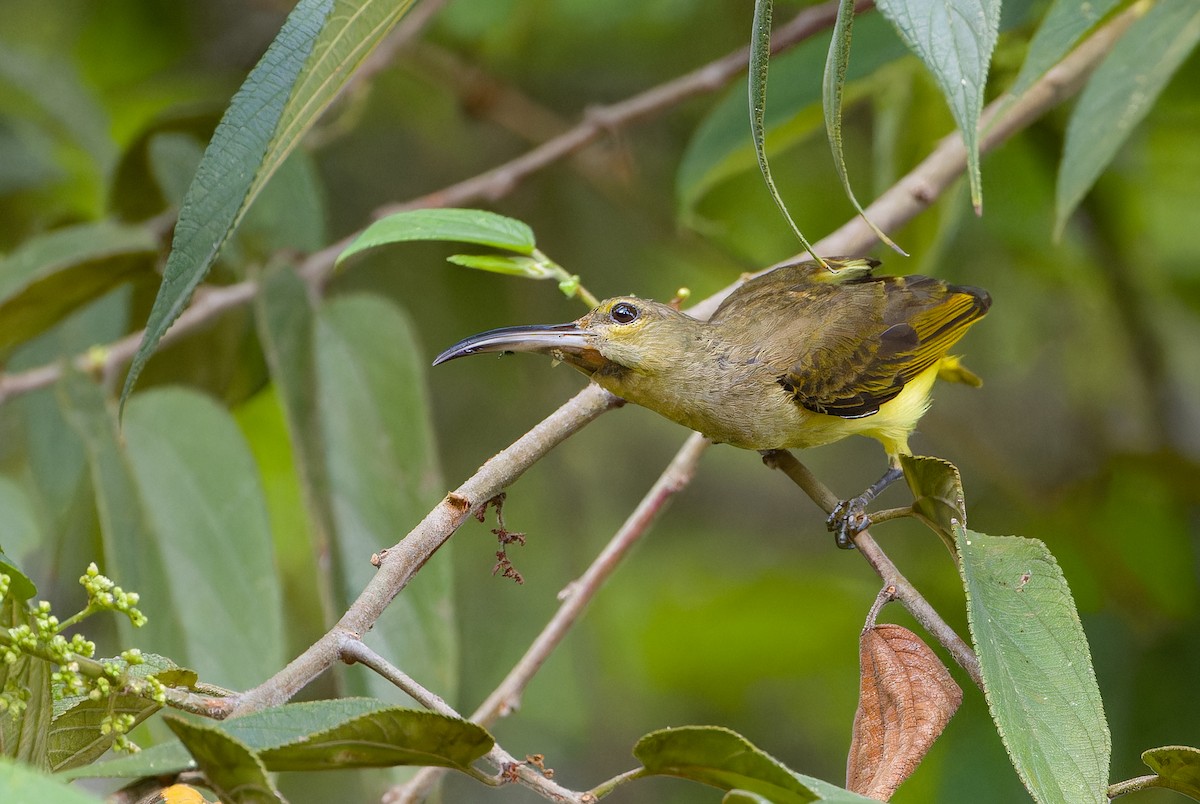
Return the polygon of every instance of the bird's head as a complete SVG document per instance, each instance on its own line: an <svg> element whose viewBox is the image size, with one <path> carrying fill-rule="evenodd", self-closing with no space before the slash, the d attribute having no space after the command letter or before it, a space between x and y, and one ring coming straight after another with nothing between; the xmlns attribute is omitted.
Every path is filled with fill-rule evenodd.
<svg viewBox="0 0 1200 804"><path fill-rule="evenodd" d="M665 304L633 297L616 297L604 301L588 314L572 323L557 325L536 325L500 328L466 338L443 352L433 362L437 365L459 357L486 352L535 352L549 355L590 375L624 369L652 375L661 373L677 363L680 354L701 322Z"/></svg>

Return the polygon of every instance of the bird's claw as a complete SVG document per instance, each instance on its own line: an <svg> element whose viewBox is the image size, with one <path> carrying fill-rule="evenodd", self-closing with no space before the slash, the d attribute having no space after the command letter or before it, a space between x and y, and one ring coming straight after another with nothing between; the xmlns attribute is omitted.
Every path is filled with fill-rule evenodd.
<svg viewBox="0 0 1200 804"><path fill-rule="evenodd" d="M854 537L869 527L870 523L870 518L865 511L868 501L861 496L839 502L827 519L827 529L834 534L837 547L843 549L855 549Z"/></svg>

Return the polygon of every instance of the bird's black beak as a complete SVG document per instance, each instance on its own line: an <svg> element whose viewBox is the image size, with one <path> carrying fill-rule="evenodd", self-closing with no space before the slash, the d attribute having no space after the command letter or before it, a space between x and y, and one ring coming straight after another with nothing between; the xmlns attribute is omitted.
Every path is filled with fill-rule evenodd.
<svg viewBox="0 0 1200 804"><path fill-rule="evenodd" d="M597 338L593 333L579 326L578 322L558 325L538 325L509 327L492 330L466 338L442 352L433 362L435 366L460 357L481 353L532 352L547 354L556 360L568 363L589 374L595 372L606 362L597 349Z"/></svg>

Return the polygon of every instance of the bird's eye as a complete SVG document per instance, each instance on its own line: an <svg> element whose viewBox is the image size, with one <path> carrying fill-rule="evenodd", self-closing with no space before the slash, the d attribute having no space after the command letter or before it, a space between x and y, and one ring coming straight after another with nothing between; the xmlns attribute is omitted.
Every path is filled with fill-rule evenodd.
<svg viewBox="0 0 1200 804"><path fill-rule="evenodd" d="M639 311L637 307L627 302L620 302L611 307L610 316L613 321L619 324L627 324L631 323L637 319L639 315Z"/></svg>

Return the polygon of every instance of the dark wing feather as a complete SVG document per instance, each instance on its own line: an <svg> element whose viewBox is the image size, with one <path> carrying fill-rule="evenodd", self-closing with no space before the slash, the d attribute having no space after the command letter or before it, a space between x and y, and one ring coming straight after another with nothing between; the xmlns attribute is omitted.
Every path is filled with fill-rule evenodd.
<svg viewBox="0 0 1200 804"><path fill-rule="evenodd" d="M763 350L765 361L780 368L778 383L799 404L812 411L847 418L858 418L875 414L881 405L897 396L908 382L939 362L970 325L985 314L991 302L984 290L954 286L923 276L873 278L864 272L843 283L814 278L812 269L789 266L753 280L726 301L712 319L739 317L761 343L774 345Z"/></svg>

